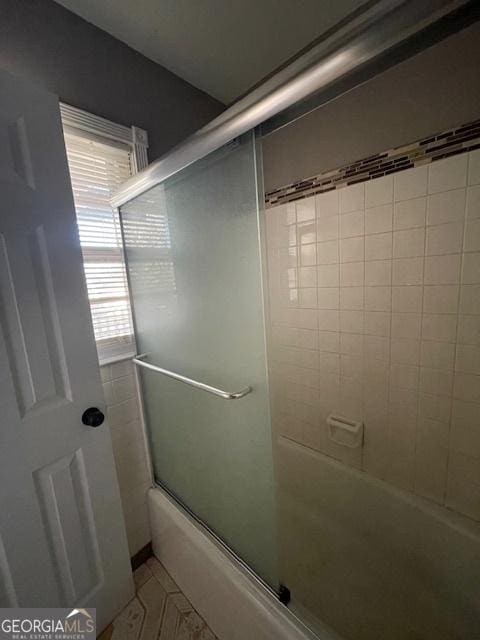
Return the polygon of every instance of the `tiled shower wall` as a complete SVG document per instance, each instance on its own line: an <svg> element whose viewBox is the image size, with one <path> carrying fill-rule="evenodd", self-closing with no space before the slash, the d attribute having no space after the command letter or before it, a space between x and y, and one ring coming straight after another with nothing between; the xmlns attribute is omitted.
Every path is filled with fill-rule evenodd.
<svg viewBox="0 0 480 640"><path fill-rule="evenodd" d="M473 519L480 520L480 149L270 208L266 212L266 229L270 307L271 373L275 432L397 486L444 505ZM331 413L364 422L364 440L360 447L351 447L333 442L326 418Z"/></svg>
<svg viewBox="0 0 480 640"><path fill-rule="evenodd" d="M151 540L146 499L147 490L151 485L149 469L144 443L137 385L131 359L100 367L115 461L130 553L131 557Z"/></svg>

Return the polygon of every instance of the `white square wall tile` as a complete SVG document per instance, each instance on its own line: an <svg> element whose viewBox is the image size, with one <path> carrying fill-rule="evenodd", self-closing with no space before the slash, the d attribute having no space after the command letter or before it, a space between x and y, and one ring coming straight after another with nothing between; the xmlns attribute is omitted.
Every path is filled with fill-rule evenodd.
<svg viewBox="0 0 480 640"><path fill-rule="evenodd" d="M279 222L280 225L288 226L286 225L296 224L296 203L294 202L293 202L277 206L276 208Z"/></svg>
<svg viewBox="0 0 480 640"><path fill-rule="evenodd" d="M318 347L318 339L317 332L313 330L301 329L297 329L297 347L304 349L312 349L316 350Z"/></svg>
<svg viewBox="0 0 480 640"><path fill-rule="evenodd" d="M112 380L118 378L128 375L133 373L133 366L131 360L123 360L118 362L117 362L110 365L111 369L111 376Z"/></svg>
<svg viewBox="0 0 480 640"><path fill-rule="evenodd" d="M317 217L320 218L328 217L336 215L339 213L339 190L334 189L327 192L319 194L315 196L316 200L316 209Z"/></svg>
<svg viewBox="0 0 480 640"><path fill-rule="evenodd" d="M105 365L100 367L100 371L101 379L102 383L110 381L112 377L111 374L111 366L109 365Z"/></svg>
<svg viewBox="0 0 480 640"><path fill-rule="evenodd" d="M377 260L373 261L367 261L365 264L365 286L386 286L390 285L392 276L392 264L391 260Z"/></svg>
<svg viewBox="0 0 480 640"><path fill-rule="evenodd" d="M316 264L316 244L311 244L309 245L302 245L299 249L299 264L302 266L311 266ZM292 257L293 260L293 254Z"/></svg>
<svg viewBox="0 0 480 640"><path fill-rule="evenodd" d="M456 336L457 319L456 315L438 314L424 314L422 317L422 338L426 340L449 342L455 342Z"/></svg>
<svg viewBox="0 0 480 640"><path fill-rule="evenodd" d="M425 247L425 228L419 228L415 229L393 231L393 258L418 257L424 255Z"/></svg>
<svg viewBox="0 0 480 640"><path fill-rule="evenodd" d="M393 260L392 279L392 285L419 285L423 283L424 257L416 257L414 258L405 258Z"/></svg>
<svg viewBox="0 0 480 640"><path fill-rule="evenodd" d="M317 243L316 248L316 260L317 264L321 265L326 264L333 264L338 262L339 254L338 240L332 240L330 241ZM301 250L304 248L302 246Z"/></svg>
<svg viewBox="0 0 480 640"><path fill-rule="evenodd" d="M445 397L421 393L419 395L419 415L448 424L450 420L452 401L451 397Z"/></svg>
<svg viewBox="0 0 480 640"><path fill-rule="evenodd" d="M468 219L466 223L465 236L465 251L480 251L480 218L475 219Z"/></svg>
<svg viewBox="0 0 480 640"><path fill-rule="evenodd" d="M320 287L317 289L318 295L318 309L339 309L339 289L336 287Z"/></svg>
<svg viewBox="0 0 480 640"><path fill-rule="evenodd" d="M423 166L424 167L416 167L394 174L394 197L395 201L411 199L426 195L427 189L428 172L427 167Z"/></svg>
<svg viewBox="0 0 480 640"><path fill-rule="evenodd" d="M425 258L425 276L424 278L425 284L458 284L460 280L461 254L452 254L448 255L430 256Z"/></svg>
<svg viewBox="0 0 480 640"><path fill-rule="evenodd" d="M419 367L415 366L400 364L392 364L390 368L390 384L391 388L414 390L418 389L419 373Z"/></svg>
<svg viewBox="0 0 480 640"><path fill-rule="evenodd" d="M299 287L317 287L317 267L313 266L307 267L302 267L298 269Z"/></svg>
<svg viewBox="0 0 480 640"><path fill-rule="evenodd" d="M113 389L113 394L116 402L121 402L133 398L137 395L137 389L134 375L132 374L112 381Z"/></svg>
<svg viewBox="0 0 480 640"><path fill-rule="evenodd" d="M364 251L365 241L363 236L358 237L348 238L340 240L340 262L355 262L364 260Z"/></svg>
<svg viewBox="0 0 480 640"><path fill-rule="evenodd" d="M417 392L413 389L400 388L396 387L390 387L389 398L389 419L394 419L396 424L400 425L410 417L415 417L417 413ZM404 427L408 427L406 423Z"/></svg>
<svg viewBox="0 0 480 640"><path fill-rule="evenodd" d="M434 225L443 224L449 222L463 221L465 214L465 209L466 193L465 189L456 189L458 190L446 191L428 196L427 213L427 225Z"/></svg>
<svg viewBox="0 0 480 640"><path fill-rule="evenodd" d="M425 197L412 199L398 202L394 204L394 229L397 230L421 227L425 226L426 218L426 203L427 201Z"/></svg>
<svg viewBox="0 0 480 640"><path fill-rule="evenodd" d="M309 221L307 222L303 222L296 225L297 229L296 237L291 244L308 244L313 243L317 241L316 225L315 221ZM291 228L294 229L293 225Z"/></svg>
<svg viewBox="0 0 480 640"><path fill-rule="evenodd" d="M276 239L278 247L284 247L295 246L297 243L297 235L296 233L297 229L296 225L292 225L288 226L281 226L278 231Z"/></svg>
<svg viewBox="0 0 480 640"><path fill-rule="evenodd" d="M389 360L390 356L390 341L388 337L384 336L366 335L364 339L365 358L379 360Z"/></svg>
<svg viewBox="0 0 480 640"><path fill-rule="evenodd" d="M421 314L413 313L392 313L392 337L395 338L419 339L421 332Z"/></svg>
<svg viewBox="0 0 480 640"><path fill-rule="evenodd" d="M417 426L417 445L426 446L433 449L440 447L447 449L449 444L448 442L449 430L448 425L444 421L440 421L433 418L422 416L419 420Z"/></svg>
<svg viewBox="0 0 480 640"><path fill-rule="evenodd" d="M369 208L391 203L393 199L393 175L388 175L365 182L365 207Z"/></svg>
<svg viewBox="0 0 480 640"><path fill-rule="evenodd" d="M278 254L278 266L285 269L290 268L298 266L297 265L298 254L297 247L287 247L279 249ZM315 250L315 245L309 245L309 247L313 247L314 252L313 255L313 264L315 264L316 253ZM302 247L302 252L308 248L306 247Z"/></svg>
<svg viewBox="0 0 480 640"><path fill-rule="evenodd" d="M457 222L427 227L426 244L426 255L434 255L454 253L458 253L462 251L463 237L463 222Z"/></svg>
<svg viewBox="0 0 480 640"><path fill-rule="evenodd" d="M334 240L338 239L339 235L339 216L331 216L327 218L321 218L317 220L317 236L316 240L319 242Z"/></svg>
<svg viewBox="0 0 480 640"><path fill-rule="evenodd" d="M364 337L362 334L346 333L340 333L340 352L347 355L362 356L364 352Z"/></svg>
<svg viewBox="0 0 480 640"><path fill-rule="evenodd" d="M370 352L366 352L365 367L363 384L365 392L364 400L365 404L365 417L372 416L376 414L376 418L382 418L386 427L388 408L388 387L389 365L388 356L373 357L371 353L373 343L376 342L380 347L383 341L389 342L387 338L372 336L365 337L371 344L367 347ZM373 387L375 390L375 395L370 392Z"/></svg>
<svg viewBox="0 0 480 640"><path fill-rule="evenodd" d="M316 215L315 200L314 196L296 202L296 215L297 223L315 220Z"/></svg>
<svg viewBox="0 0 480 640"><path fill-rule="evenodd" d="M457 313L458 307L458 295L459 287L456 285L425 285L424 290L424 298L423 309L425 313Z"/></svg>
<svg viewBox="0 0 480 640"><path fill-rule="evenodd" d="M392 308L393 312L407 312L420 313L422 310L422 304L423 290L421 286L394 286L392 289Z"/></svg>
<svg viewBox="0 0 480 640"><path fill-rule="evenodd" d="M480 345L480 315L477 316L473 315L458 315L458 335L457 339L459 344L465 344Z"/></svg>
<svg viewBox="0 0 480 640"><path fill-rule="evenodd" d="M453 343L434 342L428 341L422 341L421 346L421 365L427 368L448 370L453 369L454 364L455 346Z"/></svg>
<svg viewBox="0 0 480 640"><path fill-rule="evenodd" d="M455 372L453 396L457 399L471 402L480 403L480 376L459 372Z"/></svg>
<svg viewBox="0 0 480 640"><path fill-rule="evenodd" d="M338 353L326 352L322 352L319 359L320 365L320 371L323 372L337 374L339 373L340 361L340 357Z"/></svg>
<svg viewBox="0 0 480 640"><path fill-rule="evenodd" d="M326 265L320 265L316 267L317 271L317 281L319 287L339 287L339 264L328 264Z"/></svg>
<svg viewBox="0 0 480 640"><path fill-rule="evenodd" d="M365 204L365 183L360 183L352 185L339 189L340 213L356 211L363 209Z"/></svg>
<svg viewBox="0 0 480 640"><path fill-rule="evenodd" d="M391 303L392 293L391 287L375 286L377 287L365 287L365 309L371 311L384 311L382 312L390 311L392 302Z"/></svg>
<svg viewBox="0 0 480 640"><path fill-rule="evenodd" d="M480 218L480 184L478 185L469 187L467 190L466 215L467 219L473 219Z"/></svg>
<svg viewBox="0 0 480 640"><path fill-rule="evenodd" d="M420 340L398 339L396 338L391 340L391 359L392 363L402 364L417 365L419 364L420 356Z"/></svg>
<svg viewBox="0 0 480 640"><path fill-rule="evenodd" d="M370 234L381 233L391 231L393 226L393 204L388 204L374 207L365 211L365 233Z"/></svg>
<svg viewBox="0 0 480 640"><path fill-rule="evenodd" d="M480 315L480 285L462 285L460 293L460 313L466 315Z"/></svg>
<svg viewBox="0 0 480 640"><path fill-rule="evenodd" d="M340 345L339 341L340 337L340 333L333 331L318 331L318 344L320 352L327 352L338 353L339 351Z"/></svg>
<svg viewBox="0 0 480 640"><path fill-rule="evenodd" d="M359 287L342 287L340 290L340 309L358 310L362 310L364 307L364 292L363 285Z"/></svg>
<svg viewBox="0 0 480 640"><path fill-rule="evenodd" d="M422 392L433 395L448 397L452 395L453 381L453 370L444 370L432 369L421 367L420 372L420 382L419 387Z"/></svg>
<svg viewBox="0 0 480 640"><path fill-rule="evenodd" d="M303 288L299 290L299 306L303 308L308 308L313 309L317 308L317 288Z"/></svg>
<svg viewBox="0 0 480 640"><path fill-rule="evenodd" d="M336 332L339 331L339 310L318 310L318 327L320 331L332 331Z"/></svg>
<svg viewBox="0 0 480 640"><path fill-rule="evenodd" d="M451 452L449 464L449 474L451 478L463 482L471 482L480 487L480 466L475 458L471 456L454 452Z"/></svg>
<svg viewBox="0 0 480 640"><path fill-rule="evenodd" d="M458 344L456 352L455 367L456 371L480 376L480 346ZM479 385L480 383L480 377L479 379Z"/></svg>
<svg viewBox="0 0 480 640"><path fill-rule="evenodd" d="M392 256L392 233L378 233L380 234L369 235L365 237L365 260L377 260L390 259Z"/></svg>
<svg viewBox="0 0 480 640"><path fill-rule="evenodd" d="M468 153L469 161L468 184L473 185L480 184L480 149L477 149Z"/></svg>
<svg viewBox="0 0 480 640"><path fill-rule="evenodd" d="M364 282L364 278L365 262L351 262L349 263L344 263L340 265L340 283L342 287L359 286L363 286Z"/></svg>
<svg viewBox="0 0 480 640"><path fill-rule="evenodd" d="M113 383L110 381L108 381L103 383L103 389L105 401L106 405L110 405L114 404L115 400L113 392Z"/></svg>
<svg viewBox="0 0 480 640"><path fill-rule="evenodd" d="M387 312L365 311L365 334L376 336L390 336L391 320L391 314Z"/></svg>
<svg viewBox="0 0 480 640"><path fill-rule="evenodd" d="M349 213L345 213L340 216L340 238L346 238L363 235L364 233L364 210Z"/></svg>
<svg viewBox="0 0 480 640"><path fill-rule="evenodd" d="M480 428L480 413L477 404L471 402L454 399L452 409L452 425L456 427L465 427L469 429L474 429L476 430Z"/></svg>
<svg viewBox="0 0 480 640"><path fill-rule="evenodd" d="M468 154L464 153L445 159L432 162L428 167L429 171L428 189L430 193L434 193L465 187L467 178Z"/></svg>
<svg viewBox="0 0 480 640"><path fill-rule="evenodd" d="M361 310L340 310L340 329L342 332L355 333L360 333L364 331L364 312Z"/></svg>

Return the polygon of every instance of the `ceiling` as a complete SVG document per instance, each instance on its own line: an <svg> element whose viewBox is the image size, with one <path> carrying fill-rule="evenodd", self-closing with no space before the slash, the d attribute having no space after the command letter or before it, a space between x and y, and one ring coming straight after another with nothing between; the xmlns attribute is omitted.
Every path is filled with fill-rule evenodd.
<svg viewBox="0 0 480 640"><path fill-rule="evenodd" d="M231 102L364 2L364 0L56 0L63 6L117 38L144 55L226 104Z"/></svg>

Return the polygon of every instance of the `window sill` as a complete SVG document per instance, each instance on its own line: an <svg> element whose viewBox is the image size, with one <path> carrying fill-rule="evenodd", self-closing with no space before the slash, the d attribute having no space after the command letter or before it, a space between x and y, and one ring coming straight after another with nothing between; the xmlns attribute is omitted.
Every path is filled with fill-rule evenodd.
<svg viewBox="0 0 480 640"><path fill-rule="evenodd" d="M127 360L131 360L136 354L135 350L128 353L120 354L109 356L103 358L99 358L99 366L102 367L112 364Z"/></svg>

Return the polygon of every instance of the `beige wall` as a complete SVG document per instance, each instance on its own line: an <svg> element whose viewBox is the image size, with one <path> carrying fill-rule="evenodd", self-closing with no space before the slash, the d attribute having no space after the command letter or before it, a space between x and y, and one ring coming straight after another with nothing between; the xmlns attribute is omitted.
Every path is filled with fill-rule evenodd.
<svg viewBox="0 0 480 640"><path fill-rule="evenodd" d="M477 119L480 115L480 25L478 23L379 75L368 82L263 139L265 191L270 191L281 186L336 168L378 152L409 143L439 131Z"/></svg>
<svg viewBox="0 0 480 640"><path fill-rule="evenodd" d="M149 162L153 161L181 140L220 113L224 108L222 104L159 65L146 58L123 43L51 0L0 0L0 68L58 95L61 101L127 126L135 125L147 130L149 138Z"/></svg>

